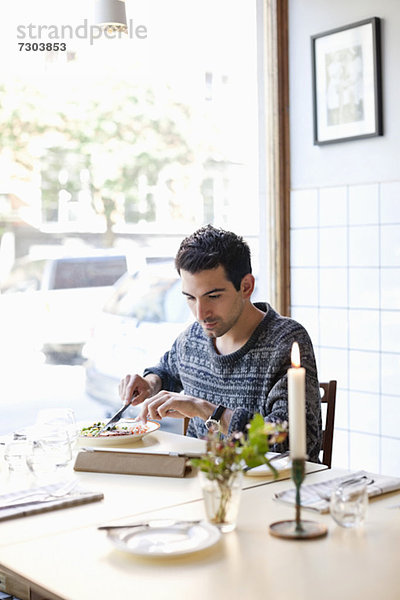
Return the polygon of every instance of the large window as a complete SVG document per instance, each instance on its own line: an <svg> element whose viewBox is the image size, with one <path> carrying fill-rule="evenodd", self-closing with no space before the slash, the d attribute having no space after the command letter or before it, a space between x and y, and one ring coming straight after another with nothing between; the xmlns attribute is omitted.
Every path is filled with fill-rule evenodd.
<svg viewBox="0 0 400 600"><path fill-rule="evenodd" d="M118 39L91 39L92 1L60 3L44 0L21 0L9 7L9 24L2 54L11 57L0 65L0 166L2 177L0 196L0 277L4 282L15 260L28 256L33 259L67 255L83 255L112 247L128 257L129 270L140 269L150 257L173 257L181 238L208 222L243 235L250 245L259 288L267 300L265 206L259 199L266 196L265 183L265 155L260 159L260 128L265 135L262 113L263 64L260 68L260 8L265 3L246 0L168 0L126 0L129 34ZM2 337L1 357L13 363L15 371L25 370L32 378L50 366L25 357L19 350L29 336L29 347L41 351L36 338L41 321L28 313L41 303L36 299L27 305L20 301L7 304L3 325L8 335ZM12 389L12 375L4 397L27 403L22 390ZM47 298L44 310L40 309L41 320L52 311ZM70 306L65 306L65 319L74 319ZM92 312L93 320L101 308L100 297ZM65 50L55 45L63 41ZM10 318L10 311L19 311Z"/></svg>
<svg viewBox="0 0 400 600"><path fill-rule="evenodd" d="M5 101L2 118L12 118L5 132L10 173L8 194L17 193L10 181L23 179L24 185L19 189L25 213L40 229L48 232L109 230L113 236L146 228L145 232L186 233L208 221L252 237L258 235L258 118L256 4L247 0L194 2L147 0L127 2L129 34L121 39L92 38L90 2L68 3L62 15L53 3L42 0L34 3L22 2L14 7L13 61L2 65L2 94ZM40 51L43 37L63 35L66 51ZM137 25L147 32L139 39L133 32Z"/></svg>

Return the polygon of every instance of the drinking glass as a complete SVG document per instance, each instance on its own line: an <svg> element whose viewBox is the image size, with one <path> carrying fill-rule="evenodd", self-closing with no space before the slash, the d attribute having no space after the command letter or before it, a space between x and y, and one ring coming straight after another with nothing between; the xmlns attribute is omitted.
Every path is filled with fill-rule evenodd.
<svg viewBox="0 0 400 600"><path fill-rule="evenodd" d="M17 434L13 434L12 437L9 437L4 446L3 459L3 464L5 468L1 478L0 487L3 487L9 491L21 489L31 485L26 459L31 452L31 442L24 436Z"/></svg>
<svg viewBox="0 0 400 600"><path fill-rule="evenodd" d="M367 486L369 482L364 478L359 478L339 483L332 492L330 504L330 509L331 515L337 524L343 527L348 528L360 526L364 522L366 514L368 502Z"/></svg>
<svg viewBox="0 0 400 600"><path fill-rule="evenodd" d="M72 459L72 452L70 438L68 433L65 429L48 425L42 425L32 428L30 435L31 449L29 454L26 457L26 463L29 469L37 480L45 480L56 479L64 476L65 470L70 464Z"/></svg>
<svg viewBox="0 0 400 600"><path fill-rule="evenodd" d="M38 412L36 420L36 425L41 425L50 426L63 429L68 433L71 445L71 449L73 449L78 438L78 428L76 422L74 411L68 408L54 408L52 409L43 409Z"/></svg>
<svg viewBox="0 0 400 600"><path fill-rule="evenodd" d="M24 438L19 438L17 437L10 440L5 444L4 453L4 460L7 464L10 472L24 473L27 469L26 457L31 453L31 442Z"/></svg>

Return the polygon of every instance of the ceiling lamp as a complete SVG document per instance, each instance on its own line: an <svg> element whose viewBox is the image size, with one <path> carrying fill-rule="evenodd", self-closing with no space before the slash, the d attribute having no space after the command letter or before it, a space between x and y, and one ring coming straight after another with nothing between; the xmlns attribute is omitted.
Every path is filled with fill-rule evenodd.
<svg viewBox="0 0 400 600"><path fill-rule="evenodd" d="M96 23L110 33L113 32L120 32L127 33L128 29L127 24L125 4L125 0L96 0L95 5L95 19Z"/></svg>

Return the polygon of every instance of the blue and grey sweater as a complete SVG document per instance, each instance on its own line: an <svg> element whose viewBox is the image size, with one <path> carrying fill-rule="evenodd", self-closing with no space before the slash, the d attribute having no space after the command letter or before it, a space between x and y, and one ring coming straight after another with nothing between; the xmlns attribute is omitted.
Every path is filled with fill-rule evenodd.
<svg viewBox="0 0 400 600"><path fill-rule="evenodd" d="M144 374L156 373L162 379L162 389L179 392L183 390L185 394L207 400L217 405L221 404L233 410L229 431L244 431L251 417L258 412L267 420L273 422L288 421L287 378L292 344L296 340L300 346L301 364L306 370L306 403L307 449L309 459L316 462L320 451L322 434L320 397L317 370L312 343L304 327L292 319L280 316L269 304L259 303L254 305L266 314L247 342L239 350L227 355L218 354L211 339L205 335L199 323L193 323L176 339L170 351L166 352L157 366L145 370ZM207 433L203 419L196 417L190 420L187 435L200 438L205 437ZM278 452L287 449L288 441L272 449Z"/></svg>

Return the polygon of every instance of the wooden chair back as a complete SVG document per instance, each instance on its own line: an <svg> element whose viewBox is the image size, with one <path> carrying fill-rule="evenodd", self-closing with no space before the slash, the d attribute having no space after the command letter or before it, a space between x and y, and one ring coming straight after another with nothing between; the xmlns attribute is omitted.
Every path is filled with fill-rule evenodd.
<svg viewBox="0 0 400 600"><path fill-rule="evenodd" d="M323 429L322 450L322 456L321 461L330 468L332 461L333 436L334 432L335 411L337 380L331 380L328 382L320 382L320 388L322 392L321 397L321 404L327 404L326 410L325 425Z"/></svg>

